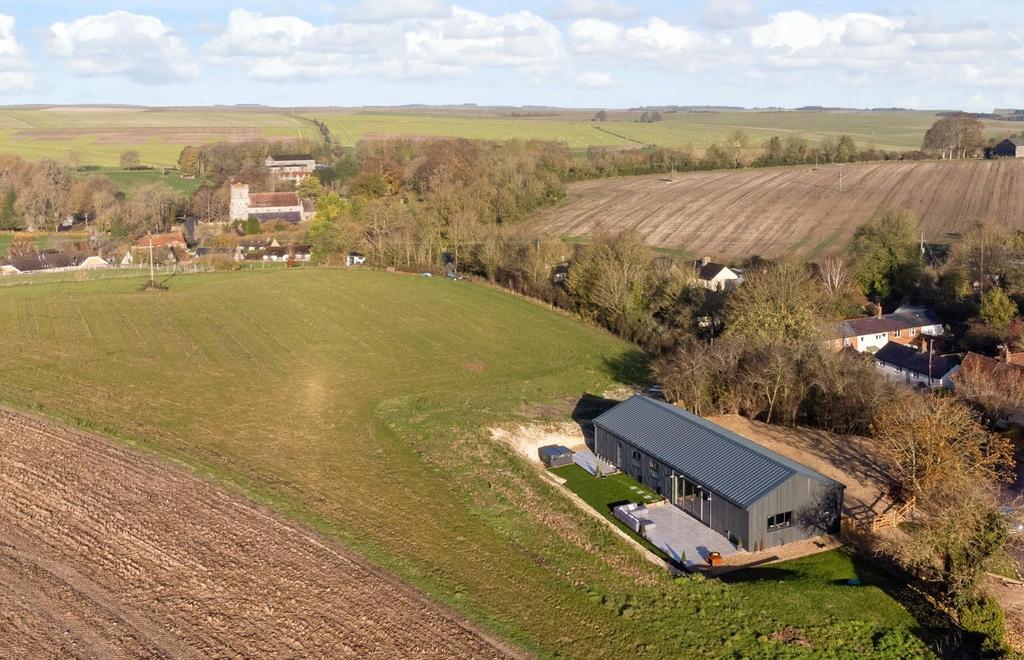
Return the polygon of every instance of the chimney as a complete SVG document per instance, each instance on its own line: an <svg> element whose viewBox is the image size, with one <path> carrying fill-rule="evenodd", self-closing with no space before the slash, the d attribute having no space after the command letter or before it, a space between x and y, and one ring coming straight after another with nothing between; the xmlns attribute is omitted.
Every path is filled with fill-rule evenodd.
<svg viewBox="0 0 1024 660"><path fill-rule="evenodd" d="M703 256L700 261L700 265L703 267L709 264L711 260L710 256Z"/></svg>
<svg viewBox="0 0 1024 660"><path fill-rule="evenodd" d="M1012 353L1010 349L1008 342L1007 344L1000 345L1003 350L1003 359L1007 364L1011 363L1012 359Z"/></svg>
<svg viewBox="0 0 1024 660"><path fill-rule="evenodd" d="M881 305L882 304L876 304L875 307L875 316L877 319L881 319L883 315L883 309Z"/></svg>

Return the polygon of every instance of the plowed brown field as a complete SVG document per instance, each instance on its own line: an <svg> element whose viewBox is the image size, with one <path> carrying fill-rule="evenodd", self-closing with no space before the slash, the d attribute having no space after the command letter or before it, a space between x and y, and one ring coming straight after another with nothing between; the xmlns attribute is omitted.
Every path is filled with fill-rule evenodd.
<svg viewBox="0 0 1024 660"><path fill-rule="evenodd" d="M403 584L316 535L296 527L246 501L134 450L34 418L0 409L0 657L502 657L516 654Z"/></svg>
<svg viewBox="0 0 1024 660"><path fill-rule="evenodd" d="M840 250L857 227L879 212L898 207L910 208L920 219L920 227L928 241L942 241L949 232L961 232L983 221L1017 229L1024 229L1024 160L944 161L871 163L839 166L775 168L678 174L669 182L663 175L596 180L571 185L568 202L541 215L540 225L550 232L573 237L588 235L601 226L613 230L634 227L646 235L651 246L684 249L691 254L730 258L758 255L775 258L792 253L809 259Z"/></svg>

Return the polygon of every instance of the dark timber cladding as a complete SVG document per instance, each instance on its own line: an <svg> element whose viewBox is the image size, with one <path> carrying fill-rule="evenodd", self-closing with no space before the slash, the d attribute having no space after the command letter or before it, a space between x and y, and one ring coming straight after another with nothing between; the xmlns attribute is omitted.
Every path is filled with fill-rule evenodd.
<svg viewBox="0 0 1024 660"><path fill-rule="evenodd" d="M595 453L648 486L710 527L747 549L773 546L837 530L844 486L809 468L779 455L713 423L674 406L642 396L634 396L595 419Z"/></svg>

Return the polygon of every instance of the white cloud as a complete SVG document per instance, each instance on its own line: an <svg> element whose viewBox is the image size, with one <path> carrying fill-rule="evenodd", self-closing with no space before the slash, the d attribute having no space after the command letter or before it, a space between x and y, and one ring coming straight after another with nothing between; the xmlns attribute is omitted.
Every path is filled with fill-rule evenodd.
<svg viewBox="0 0 1024 660"><path fill-rule="evenodd" d="M557 27L541 17L528 11L522 11L492 16L454 6L450 19L429 22L405 34L406 48L409 57L420 62L449 67L468 68L479 66L536 67L548 67L562 64L565 57L563 38Z"/></svg>
<svg viewBox="0 0 1024 660"><path fill-rule="evenodd" d="M136 82L147 84L162 84L198 76L199 68L183 39L157 17L133 14L125 11L115 11L104 15L87 16L69 23L57 22L50 25L46 41L48 50L53 54L65 59L72 70L85 75L122 75Z"/></svg>
<svg viewBox="0 0 1024 660"><path fill-rule="evenodd" d="M576 81L576 86L589 89L600 89L615 86L617 82L613 76L605 72L595 71L586 71L577 76Z"/></svg>
<svg viewBox="0 0 1024 660"><path fill-rule="evenodd" d="M428 18L445 18L451 15L452 9L450 5L442 0L363 0L356 5L344 8L338 12L343 21L354 23L381 23L407 19Z"/></svg>
<svg viewBox="0 0 1024 660"><path fill-rule="evenodd" d="M666 59L666 64L676 64L674 57L686 53L691 53L696 49L711 42L708 37L685 26L672 24L655 16L643 24L627 28L612 22L599 19L581 19L573 22L569 27L569 33L574 50L580 54L600 56L611 56L650 60Z"/></svg>
<svg viewBox="0 0 1024 660"><path fill-rule="evenodd" d="M699 17L703 23L712 27L726 29L751 26L763 23L765 19L763 15L752 0L709 0Z"/></svg>
<svg viewBox="0 0 1024 660"><path fill-rule="evenodd" d="M11 16L0 14L0 94L9 92L22 91L27 91L33 88L34 78L27 61L22 47L16 39L15 30L15 19Z"/></svg>
<svg viewBox="0 0 1024 660"><path fill-rule="evenodd" d="M394 18L385 23L343 22L318 26L293 16L268 16L244 10L231 11L226 31L206 44L203 51L221 66L241 66L251 77L264 79L317 78L358 75L379 75L394 78L418 77L465 73L484 67L504 67L535 77L565 64L565 46L557 27L535 14L523 11L491 16L452 5L444 18Z"/></svg>
<svg viewBox="0 0 1024 660"><path fill-rule="evenodd" d="M600 18L616 20L621 20L633 18L638 15L637 8L614 0L563 0L549 9L548 14L555 18Z"/></svg>

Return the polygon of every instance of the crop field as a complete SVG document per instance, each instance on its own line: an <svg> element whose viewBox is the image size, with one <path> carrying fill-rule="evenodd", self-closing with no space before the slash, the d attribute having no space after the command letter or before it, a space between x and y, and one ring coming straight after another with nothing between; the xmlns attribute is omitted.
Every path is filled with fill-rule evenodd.
<svg viewBox="0 0 1024 660"><path fill-rule="evenodd" d="M44 284L0 289L0 336L18 351L0 362L0 402L113 437L173 460L337 541L528 653L577 657L681 656L841 654L903 657L925 653L915 631L926 636L932 623L911 606L920 600L891 579L843 552L749 573L731 583L686 578L674 580L646 561L600 522L582 513L513 451L490 438L489 427L570 413L575 397L643 377L642 355L632 346L559 313L499 291L470 284L398 274L301 269L176 276L165 293L142 293L139 278ZM103 557L82 560L114 563L132 586L156 563L154 579L183 574L200 581L216 579L202 567L156 543L142 565L120 555L145 546L141 528L133 530ZM188 496L185 510L166 504L167 526L200 511L225 511L228 500ZM110 469L97 475L110 488L139 482L136 469L111 458ZM274 554L257 551L244 528L225 550L274 564ZM787 626L798 627L812 648L795 647L769 637ZM79 511L69 495L65 507L27 525L62 521ZM200 627L236 632L242 624L214 616ZM44 462L56 480L76 464L70 459ZM347 577L317 570L314 585L330 586ZM123 515L149 506L140 490ZM153 607L128 589L142 617ZM159 502L180 502L158 481ZM242 505L237 526L257 524ZM265 523L272 542L280 524L273 516ZM264 598L254 597L238 607L265 607ZM851 590L844 582L856 575L865 585ZM71 564L77 572L90 575L89 565ZM309 584L296 566L290 578ZM6 501L12 481L0 480ZM768 588L780 580L789 584L783 591ZM103 501L109 490L87 495ZM181 607L203 607L201 598ZM220 548L220 536L206 542Z"/></svg>
<svg viewBox="0 0 1024 660"><path fill-rule="evenodd" d="M0 637L5 657L210 657L226 650L243 657L505 657L509 650L391 577L325 539L293 525L251 503L126 446L0 409L0 491L5 505L0 509Z"/></svg>
<svg viewBox="0 0 1024 660"><path fill-rule="evenodd" d="M126 149L139 149L143 164L158 167L176 164L181 148L189 144L262 138L319 140L319 134L311 119L324 120L339 143L350 147L362 139L393 137L461 137L475 139L543 139L563 142L575 150L597 147L624 148L648 144L674 147L693 146L697 153L739 129L747 133L755 146L770 136L800 136L814 141L849 133L860 145L895 150L919 149L925 131L937 119L933 111L865 112L728 111L666 113L661 123L638 123L639 112L611 111L607 123L592 123L593 111L555 110L533 112L486 108L472 109L339 109L335 108L277 109L215 108L57 107L34 109L0 108L0 151L32 159L49 158L85 165L114 166ZM987 134L999 138L1024 129L1024 123L988 121Z"/></svg>
<svg viewBox="0 0 1024 660"><path fill-rule="evenodd" d="M50 158L82 165L117 166L121 152L131 149L139 150L142 164L158 167L175 165L183 146L220 141L241 141L253 139L298 138L317 139L318 132L311 123L285 111L255 111L224 109L170 109L69 107L38 109L0 109L0 152L32 159Z"/></svg>
<svg viewBox="0 0 1024 660"><path fill-rule="evenodd" d="M549 232L571 237L584 237L601 228L612 230L631 228L642 232L652 246L676 249L691 256L707 255L724 259L757 255L774 258L792 254L811 259L841 250L857 228L876 214L893 208L908 208L918 216L926 241L947 241L949 233L964 232L979 223L990 223L1024 231L1024 160L996 160L992 161L936 161L869 163L839 166L774 168L678 174L671 179L659 176L595 180L570 185L568 200L557 208L539 214L538 224Z"/></svg>
<svg viewBox="0 0 1024 660"><path fill-rule="evenodd" d="M395 136L415 137L438 136L488 139L533 138L566 142L570 148L581 149L593 146L634 147L645 144L673 147L692 146L699 152L714 142L722 143L733 131L743 130L755 145L772 136L800 136L815 142L845 134L853 136L860 145L892 150L919 150L925 132L937 118L935 113L918 111L896 112L798 112L738 111L669 113L658 123L638 123L639 113L611 112L607 122L593 123L591 112L565 111L542 117L508 117L493 111L451 111L444 113L397 111L343 112L325 110L304 112L302 116L313 117L325 121L336 138L345 145L354 145L358 140ZM1024 129L1024 123L989 121L985 126L991 136L1005 136Z"/></svg>

